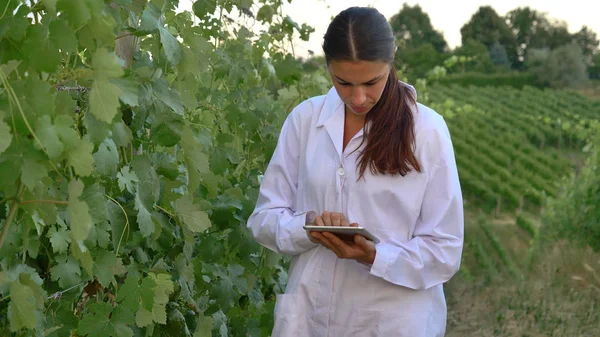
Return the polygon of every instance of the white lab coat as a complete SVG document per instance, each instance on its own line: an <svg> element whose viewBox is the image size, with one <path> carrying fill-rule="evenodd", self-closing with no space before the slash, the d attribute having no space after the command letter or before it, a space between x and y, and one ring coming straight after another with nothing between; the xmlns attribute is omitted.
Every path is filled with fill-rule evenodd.
<svg viewBox="0 0 600 337"><path fill-rule="evenodd" d="M364 180L357 181L358 172L356 160L363 132L359 130L342 153L344 117L344 105L333 87L327 95L310 98L297 106L289 115L283 125L276 149L262 181L256 208L247 223L257 241L273 251L292 256L286 293L276 296L274 337L437 337L446 334L446 304L442 285L459 270L463 244L463 202L450 135L442 116L420 103L415 119L416 155L424 172L411 171L406 177L373 175L367 169ZM307 210L318 214L327 211L344 213L351 223L355 222L365 227L382 241L376 245L376 257L373 265L365 265L349 259L340 259L328 249L310 241L303 227Z"/></svg>

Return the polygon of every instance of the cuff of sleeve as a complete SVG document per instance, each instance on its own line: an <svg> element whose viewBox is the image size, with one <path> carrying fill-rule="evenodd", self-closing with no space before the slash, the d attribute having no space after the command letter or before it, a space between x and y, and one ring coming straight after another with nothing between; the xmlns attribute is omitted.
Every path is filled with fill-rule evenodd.
<svg viewBox="0 0 600 337"><path fill-rule="evenodd" d="M292 220L290 224L290 236L286 239L291 241L292 245L295 246L295 250L306 251L319 246L319 244L313 242L309 239L307 231L303 227L307 224L307 220L311 221L311 216L315 212L302 212L300 213L294 214L294 218Z"/></svg>
<svg viewBox="0 0 600 337"><path fill-rule="evenodd" d="M389 245L385 244L378 244L377 247L375 259L370 269L371 274L377 277L384 278L386 275L389 268L392 263L393 258L395 254L393 247Z"/></svg>

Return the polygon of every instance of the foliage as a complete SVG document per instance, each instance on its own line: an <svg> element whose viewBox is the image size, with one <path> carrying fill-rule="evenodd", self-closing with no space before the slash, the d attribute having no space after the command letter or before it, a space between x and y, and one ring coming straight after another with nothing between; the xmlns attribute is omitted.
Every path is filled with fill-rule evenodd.
<svg viewBox="0 0 600 337"><path fill-rule="evenodd" d="M527 68L536 75L541 82L557 88L574 87L583 83L588 79L587 67L581 47L577 44L573 42L569 44L555 49L549 52L548 50L535 52L527 64Z"/></svg>
<svg viewBox="0 0 600 337"><path fill-rule="evenodd" d="M600 80L600 52L593 55L591 65L588 69L588 74L589 72L590 79L599 80Z"/></svg>
<svg viewBox="0 0 600 337"><path fill-rule="evenodd" d="M517 60L517 44L515 36L503 18L501 18L491 6L482 6L473 15L470 20L461 27L462 44L464 44L470 39L480 42L486 46L489 50L493 45L497 41L504 46L508 58L511 64L515 64Z"/></svg>
<svg viewBox="0 0 600 337"><path fill-rule="evenodd" d="M506 53L506 49L497 41L491 46L490 51L490 57L492 61L495 65L507 66L511 66L509 61Z"/></svg>
<svg viewBox="0 0 600 337"><path fill-rule="evenodd" d="M330 84L318 73L295 85L302 78L301 65L283 50L294 34L306 38L312 29L281 15L280 0L243 1L225 0L197 1L192 13L176 11L178 0L53 1L42 0L35 2L4 1L0 25L0 302L0 336L197 336L226 335L266 336L271 330L274 294L282 292L287 280L284 261L260 248L244 225L255 204L259 177L275 145L281 123L293 105L305 96L322 93ZM225 17L236 9L266 28L256 33Z"/></svg>
<svg viewBox="0 0 600 337"><path fill-rule="evenodd" d="M444 38L442 33L434 29L429 17L418 4L412 7L404 3L402 9L391 17L389 21L396 36L399 41L400 49L408 49L417 48L423 45L429 44L433 46L434 50L438 53L442 53L446 51L447 47L447 43Z"/></svg>
<svg viewBox="0 0 600 337"><path fill-rule="evenodd" d="M563 180L564 186L557 197L549 200L543 219L543 225L541 231L543 245L549 245L563 238L567 238L581 242L590 247L596 252L600 252L600 210L598 206L600 202L600 126L595 134L590 137L589 143L584 149L586 156L586 163L579 175L571 175Z"/></svg>

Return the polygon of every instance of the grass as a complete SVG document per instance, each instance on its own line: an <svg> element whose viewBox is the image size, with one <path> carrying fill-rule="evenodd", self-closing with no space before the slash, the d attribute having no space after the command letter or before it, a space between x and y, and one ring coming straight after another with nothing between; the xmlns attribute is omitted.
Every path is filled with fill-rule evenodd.
<svg viewBox="0 0 600 337"><path fill-rule="evenodd" d="M557 336L600 336L600 255L582 247L563 241L536 251L535 260L530 259L532 237L527 229L519 227L514 217L512 222L502 216L501 220L468 218L465 231L465 257L463 261L468 273L459 273L445 286L448 304L447 337L472 336L514 336L518 337ZM522 277L515 277L515 270Z"/></svg>

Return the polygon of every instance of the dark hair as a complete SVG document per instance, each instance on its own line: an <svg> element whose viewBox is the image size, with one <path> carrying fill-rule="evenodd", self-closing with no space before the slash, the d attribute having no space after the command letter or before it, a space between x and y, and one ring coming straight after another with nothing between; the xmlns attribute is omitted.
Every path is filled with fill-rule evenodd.
<svg viewBox="0 0 600 337"><path fill-rule="evenodd" d="M392 29L385 17L374 8L364 7L350 7L337 15L330 24L324 37L323 48L327 64L333 60L342 61L368 61L385 62L390 64L390 73L381 98L366 116L363 141L367 140L366 146L360 154L360 171L359 180L363 175L368 166L372 173L407 175L411 170L410 165L417 171L421 173L421 167L413 151L415 144L414 118L411 106L416 106L416 100L412 92L399 82L394 65L395 39Z"/></svg>

